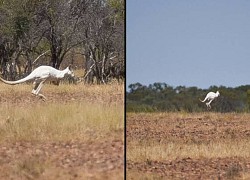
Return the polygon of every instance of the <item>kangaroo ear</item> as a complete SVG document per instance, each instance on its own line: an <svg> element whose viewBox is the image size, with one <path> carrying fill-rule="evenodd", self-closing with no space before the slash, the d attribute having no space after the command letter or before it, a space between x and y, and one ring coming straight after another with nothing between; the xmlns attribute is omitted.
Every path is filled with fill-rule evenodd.
<svg viewBox="0 0 250 180"><path fill-rule="evenodd" d="M72 70L72 65L71 64L68 66L69 70Z"/></svg>

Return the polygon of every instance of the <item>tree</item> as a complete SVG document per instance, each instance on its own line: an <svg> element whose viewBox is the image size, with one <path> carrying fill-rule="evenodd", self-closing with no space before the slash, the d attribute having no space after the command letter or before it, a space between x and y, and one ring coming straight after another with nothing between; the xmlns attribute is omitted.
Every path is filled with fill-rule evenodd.
<svg viewBox="0 0 250 180"><path fill-rule="evenodd" d="M149 86L145 86L139 83L131 84L128 86L130 91L126 93L127 102L127 106L129 110L141 111L150 109L150 111L178 111L197 112L208 111L205 105L199 101L199 98L204 97L208 91L212 91L219 90L221 94L213 103L212 111L223 112L245 112L249 110L250 102L250 90L247 88L250 86L242 86L234 88L227 87L223 86L218 87L212 86L208 89L200 89L196 87L191 87L179 86L174 88L164 83L158 83L149 84ZM147 107L146 109L141 107Z"/></svg>
<svg viewBox="0 0 250 180"><path fill-rule="evenodd" d="M23 9L23 4L21 4L16 0L12 0L8 1L1 1L0 8L1 23L0 32L0 52L1 70L4 77L13 80L16 78L17 72L17 67L19 71L19 74L21 71L19 57L21 56L22 50L22 40L27 32L29 31L29 19L28 15ZM24 3L26 2L25 0Z"/></svg>
<svg viewBox="0 0 250 180"><path fill-rule="evenodd" d="M25 73L29 73L36 64L49 64L58 69L68 54L83 52L85 59L85 75L92 83L95 76L97 83L106 83L116 76L119 80L124 77L124 2L120 0L64 0L60 1L54 0L0 0L0 55L1 71L5 78L15 80L17 71L21 76L23 68ZM38 63L38 58L45 56L47 57Z"/></svg>
<svg viewBox="0 0 250 180"><path fill-rule="evenodd" d="M63 0L59 3L55 0L42 0L38 5L36 13L36 19L41 29L43 29L45 39L48 44L51 55L51 59L50 63L52 67L59 68L66 54L73 48L77 47L82 43L83 39L79 38L79 28L78 30L80 16L74 12L78 11L77 10L79 4L79 1L74 1ZM84 5L88 5L84 1L80 1L81 3L85 3ZM83 11L85 9L80 9Z"/></svg>
<svg viewBox="0 0 250 180"><path fill-rule="evenodd" d="M124 29L123 25L124 23L122 18L117 18L117 13L116 8L113 7L104 0L97 0L92 2L88 9L87 17L83 19L83 24L85 24L83 31L84 46L83 46L85 58L86 62L85 67L88 72L89 69L92 73L87 77L89 81L93 81L93 78L96 77L97 83L106 83L110 74L120 74L109 68L116 66L115 69L119 69L124 72L124 60L120 60L124 57L123 53L124 45L123 41L124 37ZM123 5L123 1L116 1L119 2ZM91 16L88 15L91 14Z"/></svg>

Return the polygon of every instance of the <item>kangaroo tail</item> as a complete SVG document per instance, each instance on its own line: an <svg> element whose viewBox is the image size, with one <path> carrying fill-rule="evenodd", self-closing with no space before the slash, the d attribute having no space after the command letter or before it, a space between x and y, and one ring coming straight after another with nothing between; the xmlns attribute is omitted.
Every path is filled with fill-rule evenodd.
<svg viewBox="0 0 250 180"><path fill-rule="evenodd" d="M4 79L0 77L0 80L5 83L10 85L14 85L25 82L29 80L33 79L29 74L28 76L22 79L15 81L10 81L4 80Z"/></svg>
<svg viewBox="0 0 250 180"><path fill-rule="evenodd" d="M206 97L204 100L199 99L201 102L205 102L206 101Z"/></svg>

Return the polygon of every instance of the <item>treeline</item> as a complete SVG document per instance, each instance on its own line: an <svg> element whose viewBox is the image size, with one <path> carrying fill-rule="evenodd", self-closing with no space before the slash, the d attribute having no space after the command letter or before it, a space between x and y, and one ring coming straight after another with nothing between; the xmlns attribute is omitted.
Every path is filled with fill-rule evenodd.
<svg viewBox="0 0 250 180"><path fill-rule="evenodd" d="M201 103L199 99L203 100L208 92L212 91L215 92L218 90L220 92L220 96L211 103L212 109L209 111L226 112L248 112L250 108L250 85L241 86L234 88L222 86L212 86L207 89L202 89L195 87L188 87L182 86L172 87L165 83L157 83L159 82L146 86L139 83L131 84L128 87L128 92L126 92L126 112L155 112L174 111L197 112L207 111L206 103Z"/></svg>

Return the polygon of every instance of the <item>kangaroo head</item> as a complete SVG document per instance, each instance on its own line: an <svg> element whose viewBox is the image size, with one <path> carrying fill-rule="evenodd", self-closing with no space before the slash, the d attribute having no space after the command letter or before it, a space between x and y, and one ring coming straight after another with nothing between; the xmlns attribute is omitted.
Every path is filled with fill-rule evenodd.
<svg viewBox="0 0 250 180"><path fill-rule="evenodd" d="M72 76L70 77L74 77L74 73L72 69L72 65L70 65L66 68L67 70L66 74Z"/></svg>
<svg viewBox="0 0 250 180"><path fill-rule="evenodd" d="M216 92L217 96L221 96L220 95L219 91Z"/></svg>

